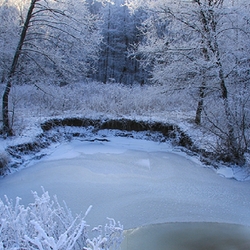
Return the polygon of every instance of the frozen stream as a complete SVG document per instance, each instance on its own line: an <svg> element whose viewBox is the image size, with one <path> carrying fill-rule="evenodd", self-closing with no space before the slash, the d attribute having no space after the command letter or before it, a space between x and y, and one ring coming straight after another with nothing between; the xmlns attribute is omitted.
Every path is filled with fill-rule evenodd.
<svg viewBox="0 0 250 250"><path fill-rule="evenodd" d="M105 140L85 141L75 140L58 145L49 149L50 154L39 161L34 161L26 168L4 178L0 179L0 199L6 194L9 198L22 197L22 203L27 204L33 201L31 190L40 192L42 186L52 195L56 194L60 201L64 199L73 212L86 211L89 205L94 205L87 218L87 222L92 226L106 223L106 216L121 221L125 229L135 228L146 225L169 222L215 222L237 224L250 226L250 181L242 182L231 179L227 179L220 176L211 169L203 166L197 159L173 150L168 144L129 138L110 136Z"/></svg>

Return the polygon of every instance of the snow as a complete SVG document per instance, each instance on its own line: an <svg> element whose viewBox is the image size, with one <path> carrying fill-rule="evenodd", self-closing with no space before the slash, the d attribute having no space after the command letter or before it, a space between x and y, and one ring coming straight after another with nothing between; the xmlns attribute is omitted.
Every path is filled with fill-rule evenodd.
<svg viewBox="0 0 250 250"><path fill-rule="evenodd" d="M172 146L168 143L161 143L143 139L136 139L135 141L134 137L139 137L139 134L144 138L145 132L140 133L136 133L135 132L133 136L124 138L120 136L114 136L117 134L117 130L100 130L97 134L97 138L95 135L91 134L88 135L89 137L78 140L74 140L71 142L65 142L58 147L54 149L53 153L49 156L46 157L42 160L55 160L60 159L73 158L79 156L81 153L88 154L104 153L109 154L120 154L126 152L127 149L134 150L145 150L148 152L154 152L156 147L160 151L171 150ZM97 143L91 143L95 141ZM125 132L124 136L127 134ZM91 147L88 146L91 145Z"/></svg>
<svg viewBox="0 0 250 250"><path fill-rule="evenodd" d="M224 166L222 166L216 170L217 173L222 176L226 178L230 178L235 179L239 181L249 181L250 179L250 171L248 167L244 167L234 166L230 167Z"/></svg>
<svg viewBox="0 0 250 250"><path fill-rule="evenodd" d="M40 192L42 186L52 195L56 195L61 200L65 200L74 213L86 211L90 204L94 206L88 216L87 221L91 226L105 223L106 216L120 221L126 229L152 224L170 222L214 222L240 224L250 226L250 181L241 182L219 176L224 175L231 178L233 174L229 175L222 171L218 174L211 168L205 166L199 162L198 158L189 156L167 143L161 143L140 138L117 137L108 130L98 132L93 136L53 145L45 152L50 153L38 161L33 160L23 170L4 177L0 181L0 199L5 195L13 199L17 196L21 197L24 204L32 202L31 190Z"/></svg>

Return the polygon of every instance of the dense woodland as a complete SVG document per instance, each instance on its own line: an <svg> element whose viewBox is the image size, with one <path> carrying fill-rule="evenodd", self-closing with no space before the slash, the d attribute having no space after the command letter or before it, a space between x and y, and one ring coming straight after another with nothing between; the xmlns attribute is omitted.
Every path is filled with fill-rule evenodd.
<svg viewBox="0 0 250 250"><path fill-rule="evenodd" d="M90 0L69 0L65 1L39 0L0 0L0 78L3 89L2 109L3 117L2 135L10 135L14 132L11 125L11 117L9 96L14 85L34 85L43 92L43 84L58 87L69 86L73 88L79 86L79 82L101 82L105 84L122 84L132 87L153 85L158 86L159 93L164 93L167 100L173 93L179 95L180 99L190 99L194 105L195 114L192 118L194 123L205 128L215 135L218 141L215 150L220 154L222 159L241 165L245 165L245 155L249 153L250 105L249 95L250 91L250 4L248 0L116 0L112 1Z"/></svg>

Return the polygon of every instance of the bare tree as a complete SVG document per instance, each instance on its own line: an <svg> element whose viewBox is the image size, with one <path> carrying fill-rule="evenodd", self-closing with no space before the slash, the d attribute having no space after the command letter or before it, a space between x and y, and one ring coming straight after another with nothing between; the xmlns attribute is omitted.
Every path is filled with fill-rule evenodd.
<svg viewBox="0 0 250 250"><path fill-rule="evenodd" d="M16 71L17 65L22 49L26 35L29 27L30 19L31 21L33 11L35 7L36 2L38 2L38 0L32 0L27 14L26 20L25 22L21 33L19 42L14 56L10 70L8 75L8 79L7 82L3 96L2 103L3 124L3 133L8 135L12 135L13 133L9 121L9 112L8 108L9 100L9 95L11 88L12 84L11 83L11 79L15 73Z"/></svg>
<svg viewBox="0 0 250 250"><path fill-rule="evenodd" d="M30 81L35 80L36 75L40 76L51 73L63 79L77 77L81 77L90 65L96 53L101 37L96 25L97 19L96 15L92 15L88 12L87 5L83 2L73 1L69 0L66 2L55 1L49 2L45 0L31 0L27 12L20 35L19 40L9 70L6 81L6 85L3 96L2 103L3 125L3 134L8 136L13 134L10 122L9 113L9 96L13 82L16 76L20 75L21 67L24 68L23 73L26 81L28 76Z"/></svg>

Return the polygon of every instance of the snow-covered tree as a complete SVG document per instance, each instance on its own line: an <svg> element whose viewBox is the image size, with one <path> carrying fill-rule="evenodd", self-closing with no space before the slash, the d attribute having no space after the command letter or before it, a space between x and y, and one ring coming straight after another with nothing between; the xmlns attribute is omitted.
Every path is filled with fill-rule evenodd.
<svg viewBox="0 0 250 250"><path fill-rule="evenodd" d="M128 57L128 50L132 44L136 43L140 40L140 36L138 34L138 27L140 25L143 18L142 13L131 15L128 7L124 5L124 0L118 0L106 2L99 9L99 10L103 17L103 23L101 27L102 31L103 39L101 46L101 51L98 63L98 70L95 75L96 80L106 83L109 82L117 82L127 84L131 84L135 82L139 82L142 83L145 79L143 72L139 66L139 62L133 58Z"/></svg>
<svg viewBox="0 0 250 250"><path fill-rule="evenodd" d="M18 11L17 7L13 6L14 5L9 4L9 2L1 0L0 3L0 20L1 24L0 29L0 63L0 72L1 82L4 82L7 76L9 68L10 63L11 65L11 60L13 56L18 39L17 35L19 31L20 23L19 11Z"/></svg>
<svg viewBox="0 0 250 250"><path fill-rule="evenodd" d="M31 2L21 1L22 7L20 12L19 2L6 1L2 2L1 9L1 17L4 21L5 26L1 27L4 31L5 35L1 36L1 50L5 47L7 52L2 54L6 60L1 69L3 77L6 83L6 87L3 98L3 131L7 134L11 134L11 127L9 123L8 97L12 83L34 82L48 78L54 78L56 82L63 84L68 81L72 81L82 79L93 65L93 62L96 58L101 38L98 28L99 16L90 13L84 0L74 1L70 0L64 1L50 1L32 0ZM14 35L9 47L8 40L11 35ZM13 27L10 27L9 19L12 20ZM20 15L18 20L16 15Z"/></svg>
<svg viewBox="0 0 250 250"><path fill-rule="evenodd" d="M239 93L246 89L246 82L249 82L249 57L245 52L249 50L249 15L245 10L247 6L241 5L242 1L205 0L175 1L150 0L146 1L136 0L138 1L127 1L127 6L133 9L138 7L147 9L149 17L145 20L143 29L145 36L145 40L138 47L136 53L141 54L145 65L153 64L152 80L164 85L169 90L178 90L183 89L197 99L197 108L195 122L200 125L202 113L206 108L206 121L211 125L210 129L219 136L220 140L224 146L225 157L238 163L242 163L242 159L247 147L248 140L245 135L245 125L242 131L242 125L236 124L235 101L235 87L237 86ZM249 103L245 96L243 100L237 102L243 102L245 106L241 119L246 123L245 117L247 108L246 107ZM245 82L243 85L241 74L237 73L239 69L243 70L244 64ZM212 103L216 103L216 109ZM242 98L242 94L238 95Z"/></svg>

